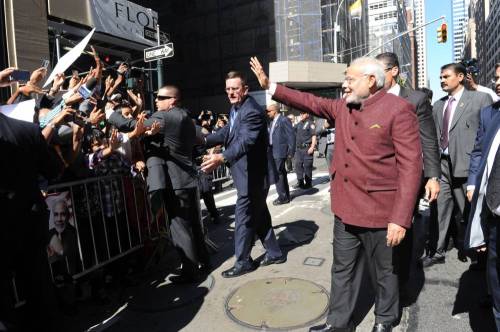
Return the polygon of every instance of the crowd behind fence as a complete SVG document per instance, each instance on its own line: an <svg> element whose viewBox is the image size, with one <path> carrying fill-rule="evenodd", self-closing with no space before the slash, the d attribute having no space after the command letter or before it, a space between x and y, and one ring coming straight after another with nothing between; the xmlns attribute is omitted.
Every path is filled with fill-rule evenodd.
<svg viewBox="0 0 500 332"><path fill-rule="evenodd" d="M148 242L152 243L158 240L166 229L167 217L165 212L154 216L151 210L146 184L142 178L119 175L111 175L57 184L48 187L46 201L50 211L49 228L49 241L47 249L51 277L54 283L62 283L69 280L75 281L84 276L140 249ZM12 276L12 294L16 308L23 305L22 286L17 284L15 276ZM219 184L230 179L229 169L223 165L213 171L213 181Z"/></svg>

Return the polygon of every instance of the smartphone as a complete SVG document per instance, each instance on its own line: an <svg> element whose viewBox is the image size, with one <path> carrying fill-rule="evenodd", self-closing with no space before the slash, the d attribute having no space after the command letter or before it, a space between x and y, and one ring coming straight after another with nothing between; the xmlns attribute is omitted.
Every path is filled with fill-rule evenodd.
<svg viewBox="0 0 500 332"><path fill-rule="evenodd" d="M26 82L29 81L31 73L29 71L21 70L14 70L11 75L11 80L16 81L22 82Z"/></svg>
<svg viewBox="0 0 500 332"><path fill-rule="evenodd" d="M84 100L89 99L93 92L94 91L90 91L92 90L87 89L85 85L83 85L78 89L78 93L83 97Z"/></svg>

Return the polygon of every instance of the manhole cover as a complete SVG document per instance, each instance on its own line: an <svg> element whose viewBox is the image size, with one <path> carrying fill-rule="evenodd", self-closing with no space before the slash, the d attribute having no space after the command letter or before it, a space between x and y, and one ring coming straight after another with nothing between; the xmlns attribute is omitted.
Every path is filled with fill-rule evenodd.
<svg viewBox="0 0 500 332"><path fill-rule="evenodd" d="M287 226L279 227L275 228L276 237L280 246L291 246L304 243L309 242L313 239L316 232L316 230L309 227L297 225L285 225Z"/></svg>
<svg viewBox="0 0 500 332"><path fill-rule="evenodd" d="M168 275L165 279L139 289L129 303L129 309L133 311L146 312L155 312L164 311L183 306L205 296L212 288L215 281L211 274L203 282L196 284L172 284L168 279Z"/></svg>
<svg viewBox="0 0 500 332"><path fill-rule="evenodd" d="M281 331L308 326L320 319L327 313L329 301L328 293L324 288L312 282L300 279L290 278L271 278L251 281L232 292L227 299L225 308L228 316L237 323L250 328L269 331Z"/></svg>

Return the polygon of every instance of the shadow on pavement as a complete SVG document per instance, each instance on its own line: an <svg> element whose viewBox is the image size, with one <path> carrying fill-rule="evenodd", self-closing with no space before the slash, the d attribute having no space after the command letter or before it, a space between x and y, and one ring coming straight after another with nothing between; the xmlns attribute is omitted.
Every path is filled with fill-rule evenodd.
<svg viewBox="0 0 500 332"><path fill-rule="evenodd" d="M468 312L470 326L472 331L479 332L496 331L494 319L491 307L484 308L479 305L487 296L487 287L485 271L475 271L467 270L461 276L458 289L452 313L454 315L461 313Z"/></svg>

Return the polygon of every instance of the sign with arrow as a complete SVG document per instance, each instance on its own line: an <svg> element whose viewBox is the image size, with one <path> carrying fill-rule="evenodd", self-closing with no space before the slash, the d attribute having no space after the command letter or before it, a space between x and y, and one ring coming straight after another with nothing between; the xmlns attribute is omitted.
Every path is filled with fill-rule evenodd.
<svg viewBox="0 0 500 332"><path fill-rule="evenodd" d="M147 62L173 57L174 55L174 48L173 43L168 43L166 44L157 46L149 48L144 49L144 61Z"/></svg>

